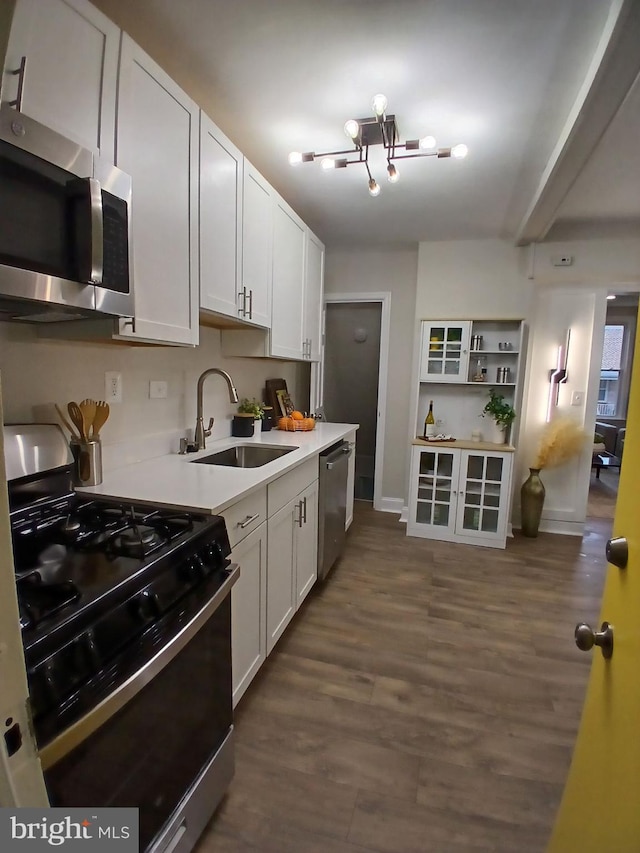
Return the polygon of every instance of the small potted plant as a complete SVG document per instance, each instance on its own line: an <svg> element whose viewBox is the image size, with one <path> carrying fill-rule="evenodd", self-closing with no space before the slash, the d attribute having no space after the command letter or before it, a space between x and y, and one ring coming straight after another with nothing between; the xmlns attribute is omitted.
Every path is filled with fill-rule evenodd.
<svg viewBox="0 0 640 853"><path fill-rule="evenodd" d="M494 443L503 444L506 439L506 432L515 419L516 415L515 409L506 401L503 395L497 394L492 387L489 391L489 400L486 404L482 412L482 416L489 416L494 420L497 433L494 439Z"/></svg>
<svg viewBox="0 0 640 853"><path fill-rule="evenodd" d="M232 426L232 435L236 437L248 437L253 436L256 421L262 419L264 410L262 404L254 399L243 398L240 402L238 409L238 413L233 417Z"/></svg>

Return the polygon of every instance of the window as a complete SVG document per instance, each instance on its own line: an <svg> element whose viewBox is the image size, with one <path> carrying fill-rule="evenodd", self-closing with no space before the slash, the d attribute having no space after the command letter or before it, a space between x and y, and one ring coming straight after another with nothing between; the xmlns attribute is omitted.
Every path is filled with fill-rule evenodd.
<svg viewBox="0 0 640 853"><path fill-rule="evenodd" d="M605 325L603 352L600 375L600 383L598 396L597 411L597 416L620 416L618 411L620 394L620 373L622 361L625 327L621 325Z"/></svg>

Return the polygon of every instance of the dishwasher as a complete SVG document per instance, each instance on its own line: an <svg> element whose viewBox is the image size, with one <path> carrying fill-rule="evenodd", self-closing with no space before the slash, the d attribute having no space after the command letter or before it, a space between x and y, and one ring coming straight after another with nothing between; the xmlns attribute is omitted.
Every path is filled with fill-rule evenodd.
<svg viewBox="0 0 640 853"><path fill-rule="evenodd" d="M342 551L345 536L348 460L352 452L348 441L340 441L319 454L319 500L318 523L318 580L324 580Z"/></svg>

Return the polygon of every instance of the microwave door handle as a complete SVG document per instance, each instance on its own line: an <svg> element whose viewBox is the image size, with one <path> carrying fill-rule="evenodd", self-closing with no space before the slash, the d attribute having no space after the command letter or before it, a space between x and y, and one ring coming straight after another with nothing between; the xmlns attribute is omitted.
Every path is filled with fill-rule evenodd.
<svg viewBox="0 0 640 853"><path fill-rule="evenodd" d="M91 225L90 236L91 250L90 273L90 283L95 284L101 284L103 280L103 249L104 245L103 224L103 201L101 184L96 178L87 178L90 207L90 219Z"/></svg>

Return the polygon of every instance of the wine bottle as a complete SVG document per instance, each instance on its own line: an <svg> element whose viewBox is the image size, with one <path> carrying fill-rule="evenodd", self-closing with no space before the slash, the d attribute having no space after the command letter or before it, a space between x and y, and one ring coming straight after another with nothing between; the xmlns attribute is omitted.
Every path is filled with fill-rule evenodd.
<svg viewBox="0 0 640 853"><path fill-rule="evenodd" d="M433 437L435 434L435 419L433 413L433 400L430 400L428 413L425 418L424 427L423 438Z"/></svg>

